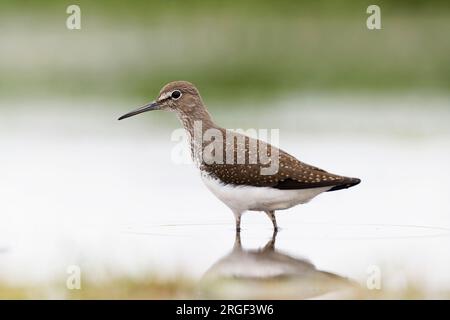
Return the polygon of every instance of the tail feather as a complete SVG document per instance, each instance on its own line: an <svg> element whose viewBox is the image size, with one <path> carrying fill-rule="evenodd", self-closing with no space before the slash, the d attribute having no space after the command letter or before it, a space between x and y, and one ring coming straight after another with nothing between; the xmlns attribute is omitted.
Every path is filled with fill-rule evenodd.
<svg viewBox="0 0 450 320"><path fill-rule="evenodd" d="M359 184L361 181L360 179L356 178L345 178L345 180L340 184L333 187L329 190L327 192L335 191L352 187Z"/></svg>

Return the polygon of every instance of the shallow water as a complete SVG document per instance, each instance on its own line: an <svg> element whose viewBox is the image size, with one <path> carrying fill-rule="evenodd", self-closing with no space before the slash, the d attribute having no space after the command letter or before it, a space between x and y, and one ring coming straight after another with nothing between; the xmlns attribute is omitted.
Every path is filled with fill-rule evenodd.
<svg viewBox="0 0 450 320"><path fill-rule="evenodd" d="M159 126L150 116L119 123L111 110L97 110L81 115L71 108L58 112L44 111L39 115L22 111L8 115L8 122L0 128L2 152L0 194L0 278L11 283L47 282L65 277L67 265L79 265L84 273L102 280L113 274L138 276L153 272L169 276L181 273L201 279L210 268L230 253L235 242L234 222L231 211L204 188L195 169L190 165L172 163L171 153L175 143L169 140L172 129ZM361 177L363 183L352 189L320 195L310 203L281 212L277 216L281 229L276 238L277 258L309 261L319 270L345 277L364 286L374 265L381 269L383 288L403 287L411 276L432 290L450 289L450 204L447 197L450 187L448 164L450 160L448 112L445 108L425 112L421 109L411 109L406 120L401 117L405 110L389 110L389 121L367 120L375 114L372 110L359 110L347 115L354 125L347 128L337 125L339 134L332 135L327 124L322 123L325 129L310 133L306 124L323 117L324 111L318 107L317 113L311 108L298 123L306 123L297 130L294 123L281 132L280 145L302 160L339 174ZM264 214L249 213L243 216L242 244L245 250L264 247L272 237L271 223ZM264 258L264 275L282 274L291 268L281 264L272 264ZM249 265L227 265L227 274L257 269L259 257ZM342 114L339 109L326 111L327 123L342 123ZM361 122L367 130L357 135L354 130ZM398 133L403 127L411 129L404 135ZM280 118L269 116L275 123L280 124ZM263 116L258 123L268 123Z"/></svg>

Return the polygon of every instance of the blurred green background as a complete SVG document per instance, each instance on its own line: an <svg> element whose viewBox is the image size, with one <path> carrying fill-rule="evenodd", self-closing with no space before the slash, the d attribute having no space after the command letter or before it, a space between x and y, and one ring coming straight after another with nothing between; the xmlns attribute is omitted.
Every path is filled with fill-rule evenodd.
<svg viewBox="0 0 450 320"><path fill-rule="evenodd" d="M60 96L92 96L144 100L151 100L165 82L182 79L195 83L207 99L231 100L241 98L274 98L285 93L312 91L390 92L409 91L419 92L430 91L450 92L450 3L446 1L306 1L284 0L275 2L267 1L178 1L174 0L154 1L0 1L0 94L4 97L30 98ZM82 30L67 30L66 25L66 7L74 3L81 7ZM366 28L367 8L371 3L381 6L382 30L370 30Z"/></svg>

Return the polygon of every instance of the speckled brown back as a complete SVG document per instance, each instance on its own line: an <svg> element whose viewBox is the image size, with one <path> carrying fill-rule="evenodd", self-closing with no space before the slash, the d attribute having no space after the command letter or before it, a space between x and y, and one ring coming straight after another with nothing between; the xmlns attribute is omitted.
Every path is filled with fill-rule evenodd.
<svg viewBox="0 0 450 320"><path fill-rule="evenodd" d="M246 142L238 145L235 139L234 150L234 163L216 164L218 163L208 164L202 161L201 169L225 184L258 186L259 187L271 187L279 189L301 189L332 186L333 188L329 191L350 187L359 183L360 179L345 177L329 173L319 168L304 163L287 153L262 141L236 133L232 133L236 136L240 136ZM279 165L277 173L270 175L261 175L261 167L268 167L267 162L261 162L259 156L256 164L249 164L249 153L256 150L249 151L249 145L256 145L258 155L260 149L267 150L267 155L270 159L272 152L278 152ZM240 164L236 161L238 152L242 151L245 147L245 164ZM225 159L226 146L227 142L225 140L223 150ZM226 134L225 129L220 128L224 135Z"/></svg>

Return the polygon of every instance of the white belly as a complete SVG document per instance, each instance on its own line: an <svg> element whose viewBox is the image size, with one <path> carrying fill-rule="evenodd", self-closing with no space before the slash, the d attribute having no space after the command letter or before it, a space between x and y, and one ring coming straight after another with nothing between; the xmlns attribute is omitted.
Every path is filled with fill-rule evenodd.
<svg viewBox="0 0 450 320"><path fill-rule="evenodd" d="M331 187L312 188L308 189L290 190L283 190L267 187L239 186L225 185L206 174L202 174L202 180L211 192L235 212L236 215L248 210L255 211L261 211L280 210L287 209L296 205L306 203L319 194L330 189Z"/></svg>

